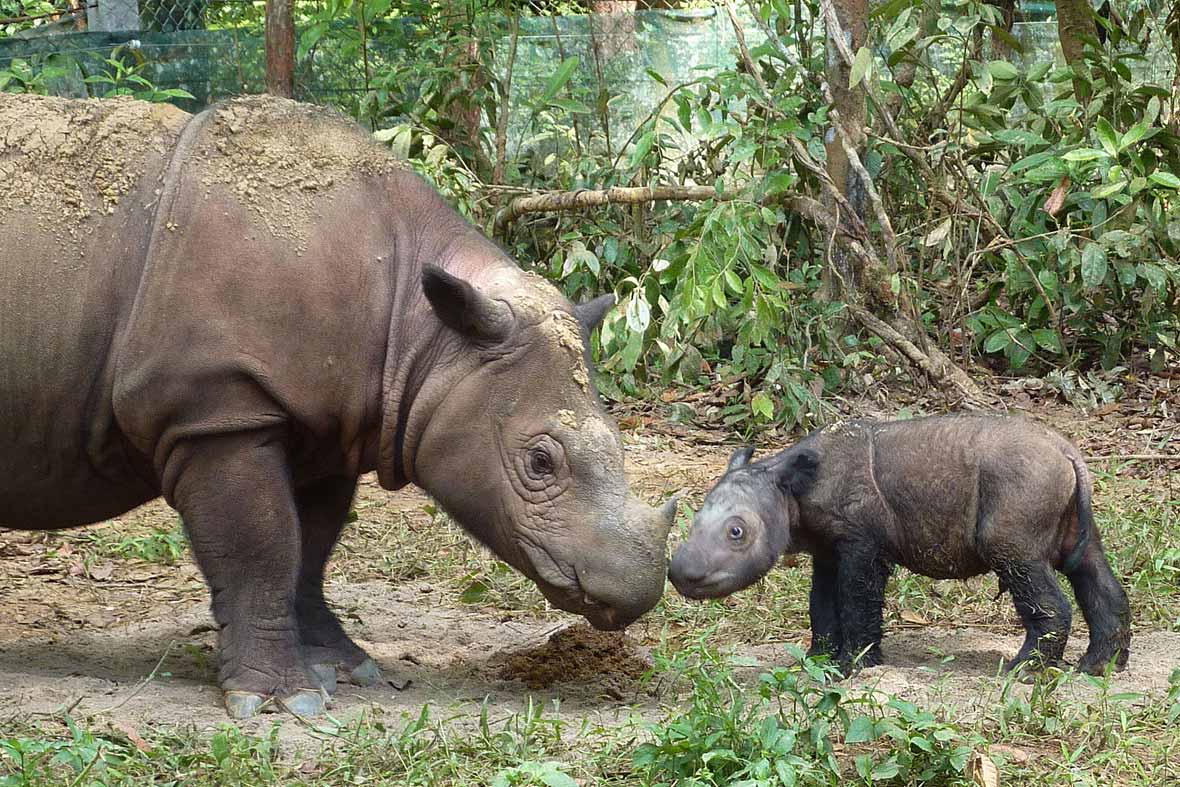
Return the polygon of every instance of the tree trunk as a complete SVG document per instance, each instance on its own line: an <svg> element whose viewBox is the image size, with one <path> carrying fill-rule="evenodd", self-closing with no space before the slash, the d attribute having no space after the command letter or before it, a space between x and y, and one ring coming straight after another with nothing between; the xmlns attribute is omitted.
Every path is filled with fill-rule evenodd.
<svg viewBox="0 0 1180 787"><path fill-rule="evenodd" d="M291 98L294 92L294 59L295 48L292 0L266 0L265 14L266 83L268 93L277 96Z"/></svg>
<svg viewBox="0 0 1180 787"><path fill-rule="evenodd" d="M481 61L481 53L469 4L463 0L449 0L442 12L441 31L451 31L453 37L447 46L455 46L455 63L464 89L451 91L451 98L442 109L452 128L442 130L440 135L468 161L481 178L492 178L494 164L482 147L481 134L483 127L482 109L479 103L480 93L489 85L488 75Z"/></svg>
<svg viewBox="0 0 1180 787"><path fill-rule="evenodd" d="M1016 0L989 0L990 4L997 8L1001 12L1002 18L1001 29L1006 33L1011 35L1016 16ZM992 59L1007 59L1011 54L1011 48L1006 40L993 33L990 50Z"/></svg>
<svg viewBox="0 0 1180 787"><path fill-rule="evenodd" d="M88 29L92 32L123 32L139 30L140 24L138 5L136 0L102 0L98 2L87 2Z"/></svg>
<svg viewBox="0 0 1180 787"><path fill-rule="evenodd" d="M1059 39L1066 62L1072 66L1081 65L1084 45L1081 37L1085 35L1094 36L1095 28L1090 7L1087 0L1055 0Z"/></svg>
<svg viewBox="0 0 1180 787"><path fill-rule="evenodd" d="M635 51L637 45L635 40L637 0L591 0L591 29L595 54L601 64L606 64L614 55Z"/></svg>
<svg viewBox="0 0 1180 787"><path fill-rule="evenodd" d="M851 68L841 55L832 31L828 25L826 79L832 94L833 106L838 112L844 133L858 153L862 151L865 138L866 94L862 84L849 88ZM865 190L852 166L839 134L834 127L826 131L825 142L828 175L860 219L864 218L866 205ZM822 296L830 300L847 299L856 293L858 284L856 267L851 257L841 248L834 246L823 274ZM831 5L843 31L847 50L855 55L866 42L867 0L820 0ZM839 208L835 201L828 199L828 208L837 214Z"/></svg>

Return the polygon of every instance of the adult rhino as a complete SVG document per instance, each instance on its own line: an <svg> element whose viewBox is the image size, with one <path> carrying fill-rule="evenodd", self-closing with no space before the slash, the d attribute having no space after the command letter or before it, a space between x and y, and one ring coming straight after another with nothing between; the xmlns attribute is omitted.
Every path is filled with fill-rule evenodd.
<svg viewBox="0 0 1180 787"><path fill-rule="evenodd" d="M219 625L220 681L229 715L240 718L277 705L307 715L320 712L338 667L356 683L380 677L372 660L348 637L323 596L323 569L346 518L359 475L375 469L386 490L414 484L429 492L468 532L533 580L551 602L605 629L623 628L658 602L666 576L665 542L674 505L656 511L628 497L620 438L591 385L585 361L587 334L613 301L607 296L575 308L544 280L525 272L359 128L332 113L280 99L239 99L191 117L175 108L126 100L81 101L0 95L0 522L11 529L55 529L101 521L161 495L181 513Z"/></svg>

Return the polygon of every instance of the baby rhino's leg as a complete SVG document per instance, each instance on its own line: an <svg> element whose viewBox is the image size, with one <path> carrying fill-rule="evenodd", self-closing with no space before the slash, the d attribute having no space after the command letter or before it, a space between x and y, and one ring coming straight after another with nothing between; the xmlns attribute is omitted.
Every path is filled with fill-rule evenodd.
<svg viewBox="0 0 1180 787"><path fill-rule="evenodd" d="M812 583L809 600L809 611L812 634L808 656L825 655L833 659L838 658L843 642L840 620L838 586L838 563L832 555L813 555Z"/></svg>
<svg viewBox="0 0 1180 787"><path fill-rule="evenodd" d="M1002 587L1010 592L1026 632L1025 641L1016 656L1004 666L1008 672L1025 662L1033 662L1041 666L1056 666L1061 660L1069 634L1071 622L1071 607L1058 586L1053 568L1045 561L1004 560L994 567Z"/></svg>
<svg viewBox="0 0 1180 787"><path fill-rule="evenodd" d="M1094 531L1079 565L1067 575L1090 631L1089 645L1078 665L1079 671L1097 675L1103 673L1108 663L1113 660L1114 671L1120 671L1125 668L1129 656L1131 633L1129 604L1125 592L1113 573L1107 560L1098 533Z"/></svg>
<svg viewBox="0 0 1180 787"><path fill-rule="evenodd" d="M869 536L842 541L837 550L837 576L839 612L843 642L838 658L846 673L854 667L869 667L882 663L880 645L882 637L883 595L892 564L883 556L880 544Z"/></svg>

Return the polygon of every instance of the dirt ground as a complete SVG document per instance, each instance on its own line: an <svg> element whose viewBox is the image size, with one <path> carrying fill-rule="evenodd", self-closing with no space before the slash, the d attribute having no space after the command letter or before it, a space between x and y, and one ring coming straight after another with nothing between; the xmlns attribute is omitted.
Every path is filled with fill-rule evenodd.
<svg viewBox="0 0 1180 787"><path fill-rule="evenodd" d="M115 559L82 560L79 547L52 535L0 530L0 676L7 691L4 716L32 716L69 709L75 716L130 727L191 726L207 729L226 722L215 683L214 634L204 586L187 557L175 567ZM626 634L598 634L568 615L504 614L486 606L458 604L426 578L395 584L380 580L342 581L336 572L328 590L355 637L377 659L389 681L384 685L365 689L341 685L330 711L340 721L368 714L395 718L403 712L414 714L426 703L475 717L485 700L493 717L519 711L528 696L559 701L561 715L609 723L633 713L654 715L662 698L639 682L659 633L654 624L639 624ZM938 698L952 703L968 715L994 701L1000 682L994 677L998 662L1018 649L1022 634L1013 621L951 629L922 625L895 626L883 642L887 665L862 672L855 683L914 700ZM694 504L720 472L732 447L715 434L665 427L639 419L627 433L629 474L635 490L651 502L670 489L685 488ZM1126 419L1080 418L1069 408L1042 407L1037 414L1075 439L1089 455L1156 452L1173 423L1156 418L1139 427ZM1137 631L1129 669L1114 680L1116 691L1156 692L1166 688L1169 672L1180 666L1180 632ZM356 506L367 526L384 527L411 520L430 527L425 497L417 492L385 493L368 477L362 484ZM101 528L167 526L175 517L159 500ZM805 632L784 632L781 638L742 649L765 666L788 663L781 641L806 644ZM243 729L260 731L279 719L282 739L295 742L308 734L307 725L291 717L268 716L242 723ZM1085 630L1078 619L1067 656L1076 660L1084 645ZM1126 472L1167 473L1153 466ZM938 653L956 656L944 664Z"/></svg>

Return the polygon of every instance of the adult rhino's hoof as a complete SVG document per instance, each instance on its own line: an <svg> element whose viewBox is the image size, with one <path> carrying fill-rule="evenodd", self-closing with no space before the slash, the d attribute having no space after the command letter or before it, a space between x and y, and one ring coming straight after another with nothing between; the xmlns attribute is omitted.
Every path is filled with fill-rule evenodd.
<svg viewBox="0 0 1180 787"><path fill-rule="evenodd" d="M337 671L335 666L330 664L315 664L310 667L310 671L317 681L320 687L329 694L335 693L337 686Z"/></svg>
<svg viewBox="0 0 1180 787"><path fill-rule="evenodd" d="M326 692L322 689L304 689L289 697L277 701L266 707L267 711L274 706L278 706L297 716L304 717L310 717L317 716L323 713L326 707Z"/></svg>
<svg viewBox="0 0 1180 787"><path fill-rule="evenodd" d="M326 707L327 693L321 688L303 689L286 698L274 698L251 692L232 690L224 691L224 703L229 716L237 721L251 718L261 713L276 713L284 710L300 717L310 717L322 714Z"/></svg>
<svg viewBox="0 0 1180 787"><path fill-rule="evenodd" d="M241 691L229 690L224 692L224 703L228 714L232 719L239 720L248 719L260 713L269 701L265 696L254 693Z"/></svg>
<svg viewBox="0 0 1180 787"><path fill-rule="evenodd" d="M382 675L379 668L372 658L367 658L349 673L349 680L352 684L363 687L370 687L379 684L382 680Z"/></svg>

